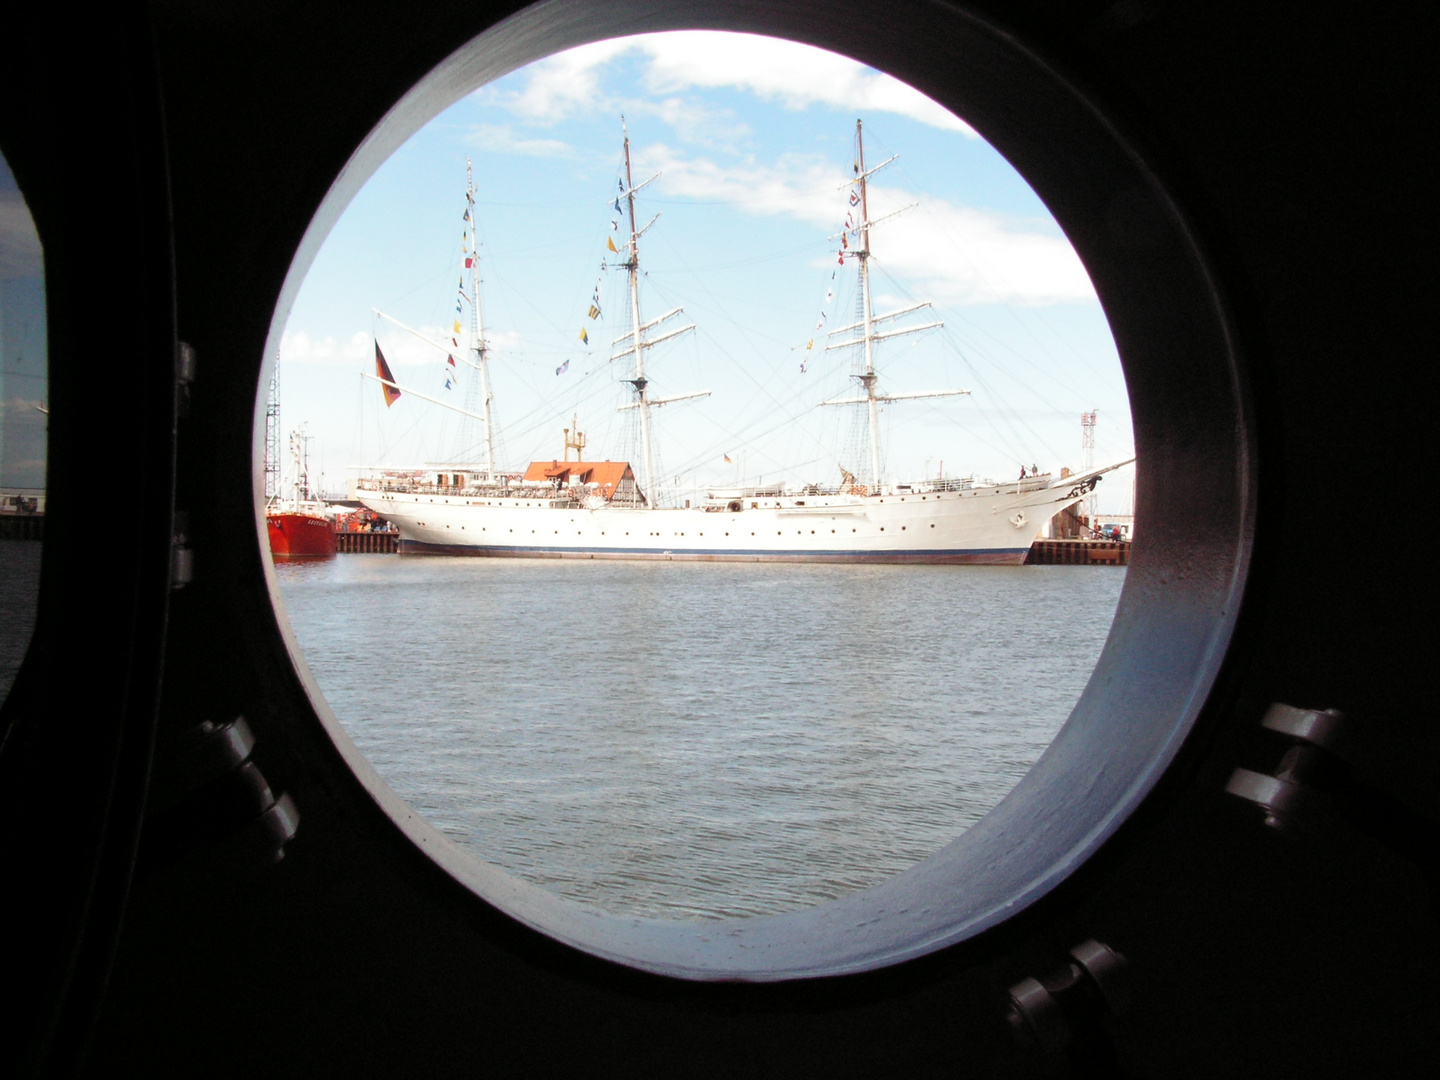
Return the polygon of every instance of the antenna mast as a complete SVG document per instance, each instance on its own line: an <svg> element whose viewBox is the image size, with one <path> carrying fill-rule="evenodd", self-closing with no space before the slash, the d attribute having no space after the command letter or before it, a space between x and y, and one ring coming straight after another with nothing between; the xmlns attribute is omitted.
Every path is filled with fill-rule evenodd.
<svg viewBox="0 0 1440 1080"><path fill-rule="evenodd" d="M1087 473L1094 468L1095 432L1098 414L1098 409L1081 414L1083 468ZM1079 509L1083 516L1090 517L1095 513L1093 489L1091 493L1081 504Z"/></svg>
<svg viewBox="0 0 1440 1080"><path fill-rule="evenodd" d="M574 449L577 455L576 462L584 462L583 452L586 445L586 435L578 429L578 413L572 416L572 428L563 429L565 437L564 450L564 460L568 463L570 450Z"/></svg>
<svg viewBox="0 0 1440 1080"><path fill-rule="evenodd" d="M308 468L308 443L312 437L308 435L307 424L302 423L290 433L290 446L293 472L292 481L292 499L297 509L302 501L308 501L313 498L310 487Z"/></svg>

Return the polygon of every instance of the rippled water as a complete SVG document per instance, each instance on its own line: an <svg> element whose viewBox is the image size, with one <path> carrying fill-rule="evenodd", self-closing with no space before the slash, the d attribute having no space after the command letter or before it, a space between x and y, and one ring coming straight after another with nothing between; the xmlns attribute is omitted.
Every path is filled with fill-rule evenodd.
<svg viewBox="0 0 1440 1080"><path fill-rule="evenodd" d="M571 899L616 913L686 918L764 914L801 907L871 885L940 849L999 801L1044 750L1079 695L1108 632L1125 572L1118 568L888 566L342 556L330 562L277 566L286 610L320 686L346 729L391 786L437 827L480 857Z"/></svg>

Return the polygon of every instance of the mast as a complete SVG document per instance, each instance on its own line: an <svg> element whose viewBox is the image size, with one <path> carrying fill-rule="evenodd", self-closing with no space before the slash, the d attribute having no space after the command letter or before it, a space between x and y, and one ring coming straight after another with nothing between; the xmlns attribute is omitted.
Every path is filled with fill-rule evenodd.
<svg viewBox="0 0 1440 1080"><path fill-rule="evenodd" d="M857 253L862 293L863 333L865 355L864 370L860 380L866 392L872 476L877 489L882 485L878 425L878 406L875 389L873 318L872 314L868 263L870 253L867 173L865 167L863 144L862 121L857 118L856 129L856 143L857 147L856 170L859 176L861 227L861 244Z"/></svg>
<svg viewBox="0 0 1440 1080"><path fill-rule="evenodd" d="M472 161L467 157L467 207L469 222L469 246L471 255L472 283L472 350L475 355L474 365L480 374L485 432L485 470L487 483L494 480L495 459L492 399L488 375L488 343L484 337L483 315L481 309L478 242L478 231L475 212L475 193Z"/></svg>
<svg viewBox="0 0 1440 1080"><path fill-rule="evenodd" d="M676 308L648 323L641 323L638 293L638 238L653 225L660 215L656 214L643 228L637 226L635 194L657 178L659 173L638 185L633 182L628 131L622 114L622 130L624 137L625 193L630 231L625 265L627 269L632 330L611 343L618 346L628 338L633 338L630 349L610 356L612 361L623 357L627 351L633 356L634 374L629 381L636 390L636 400L620 409L638 408L640 415L645 500L652 507L656 505L656 490L654 486L654 462L650 412L651 408L677 401L709 396L709 389L657 399L649 395L644 365L644 350L694 329L693 323L646 340L644 332L683 312L683 308Z"/></svg>
<svg viewBox="0 0 1440 1080"><path fill-rule="evenodd" d="M265 415L265 497L267 504L281 497L281 466L279 437L280 415L279 386L279 355L271 380Z"/></svg>
<svg viewBox="0 0 1440 1080"><path fill-rule="evenodd" d="M297 510L302 502L309 500L308 455L306 425L302 423L299 427L293 430L290 435L290 446L292 461L292 501Z"/></svg>
<svg viewBox="0 0 1440 1080"><path fill-rule="evenodd" d="M861 290L861 317L859 322L830 331L832 337L857 330L861 332L859 337L835 342L826 346L827 351L863 344L864 360L862 373L855 376L864 388L864 396L824 401L821 405L866 404L867 410L872 482L876 491L882 488L878 416L878 403L909 399L969 394L969 390L951 389L890 394L877 392L878 377L875 368L875 343L888 338L943 326L941 320L879 332L874 325L931 306L928 300L878 316L872 310L869 268L871 226L912 208L914 203L872 222L868 207L868 177L892 162L897 155L893 155L873 168L867 169L864 156L862 120L856 119L855 183L858 187L859 247L850 253L858 258Z"/></svg>
<svg viewBox="0 0 1440 1080"><path fill-rule="evenodd" d="M654 506L655 492L653 485L654 468L650 424L650 413L645 373L638 291L638 234L635 207L635 190L633 182L628 129L622 116L626 196L630 232L627 269L633 333L634 377L631 381L638 395L646 500Z"/></svg>

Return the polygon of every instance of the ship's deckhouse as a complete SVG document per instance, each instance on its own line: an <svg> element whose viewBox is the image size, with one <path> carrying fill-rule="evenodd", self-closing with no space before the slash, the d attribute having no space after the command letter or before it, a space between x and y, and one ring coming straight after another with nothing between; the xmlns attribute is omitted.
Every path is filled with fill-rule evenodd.
<svg viewBox="0 0 1440 1080"><path fill-rule="evenodd" d="M531 483L550 481L559 486L580 485L609 501L632 503L636 501L635 476L629 463L616 461L590 462L550 461L531 461L522 480Z"/></svg>

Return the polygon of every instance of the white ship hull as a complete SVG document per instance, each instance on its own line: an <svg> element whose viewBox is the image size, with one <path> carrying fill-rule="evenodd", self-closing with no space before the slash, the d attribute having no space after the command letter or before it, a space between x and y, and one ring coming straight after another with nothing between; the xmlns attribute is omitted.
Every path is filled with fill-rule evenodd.
<svg viewBox="0 0 1440 1080"><path fill-rule="evenodd" d="M744 497L715 508L654 509L604 505L591 508L532 498L500 498L436 492L359 490L357 494L366 506L399 526L401 552L484 556L704 560L1020 564L1047 520L1083 496L1085 475L1052 482L1047 478L937 492L897 492L871 496L844 495Z"/></svg>

